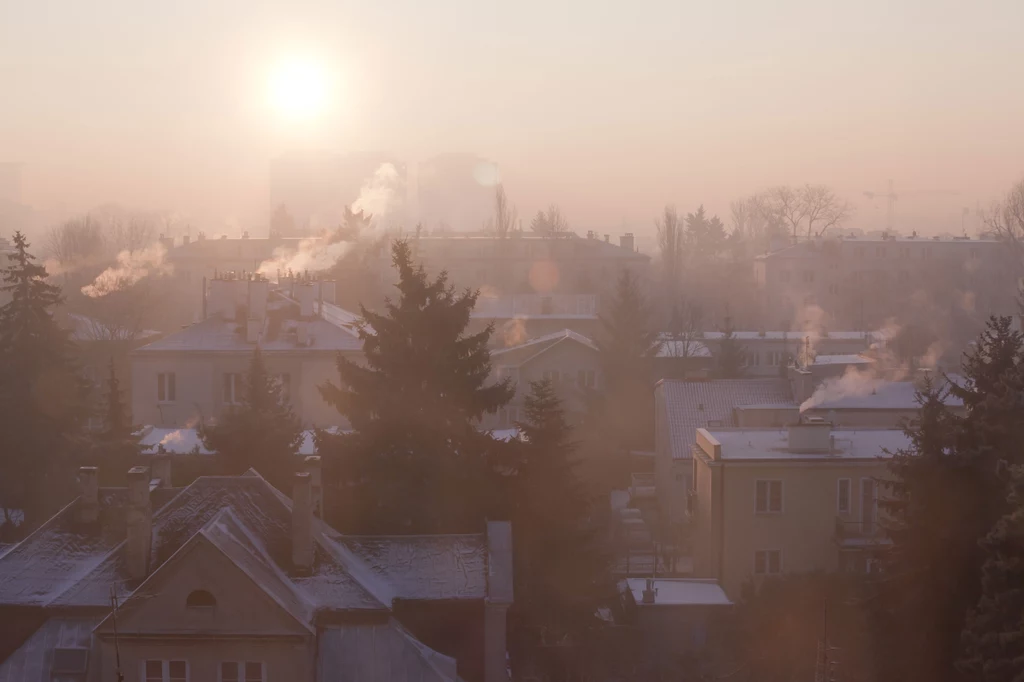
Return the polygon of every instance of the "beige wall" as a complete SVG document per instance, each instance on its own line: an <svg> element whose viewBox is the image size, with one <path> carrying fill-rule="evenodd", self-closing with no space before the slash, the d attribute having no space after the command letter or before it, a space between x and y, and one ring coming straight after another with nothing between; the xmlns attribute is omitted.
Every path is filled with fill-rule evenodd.
<svg viewBox="0 0 1024 682"><path fill-rule="evenodd" d="M600 369L598 353L570 339L565 339L519 367L516 383L516 393L508 407L513 409L502 414L487 417L484 422L484 428L499 428L510 426L512 421L525 419L525 401L530 392L530 382L543 380L545 372L558 372L559 380L554 385L561 400L568 419L575 424L586 412L585 392L577 386L578 374L580 370L593 372L598 390L603 386L603 377ZM492 357L492 374L496 378L502 363L502 355Z"/></svg>
<svg viewBox="0 0 1024 682"><path fill-rule="evenodd" d="M183 660L188 661L190 682L216 682L221 661L259 661L265 664L267 680L311 680L315 670L314 635L277 604L243 572L202 537L189 543L142 588L144 594L138 594L124 604L118 618L120 658L127 680L137 680L146 659ZM100 662L99 679L112 679L114 653L111 623L107 621L96 630L100 637ZM213 609L194 609L186 606L187 597L193 590L208 590L217 601Z"/></svg>
<svg viewBox="0 0 1024 682"><path fill-rule="evenodd" d="M852 521L861 519L861 479L887 476L887 463L878 459L752 462L742 461L713 461L704 453L698 452L696 468L697 512L692 533L695 572L698 577L718 578L728 595L734 599L739 597L742 585L752 576L755 550L782 550L782 568L785 573L819 570L836 571L839 566L839 552L834 541L837 512L837 480L851 478L851 512L843 519ZM783 509L782 513L760 514L755 512L756 480L783 480Z"/></svg>
<svg viewBox="0 0 1024 682"><path fill-rule="evenodd" d="M223 399L224 374L229 373L247 374L251 355L246 353L140 353L131 357L132 416L136 424L163 427L185 427L193 424L201 418L217 417L227 406ZM322 427L346 424L341 415L324 401L317 388L328 380L336 384L339 380L334 353L310 353L305 355L265 353L264 360L269 374L289 374L291 401L294 410L305 426ZM158 373L175 372L176 400L172 403L159 403L157 399Z"/></svg>

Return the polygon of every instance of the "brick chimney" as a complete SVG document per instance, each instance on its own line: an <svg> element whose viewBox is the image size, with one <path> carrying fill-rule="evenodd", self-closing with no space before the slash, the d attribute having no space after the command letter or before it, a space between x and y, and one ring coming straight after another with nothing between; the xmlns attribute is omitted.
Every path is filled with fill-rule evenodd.
<svg viewBox="0 0 1024 682"><path fill-rule="evenodd" d="M310 475L311 493L311 507L314 516L322 519L324 515L324 501L322 479L321 456L307 456L304 460L304 470Z"/></svg>
<svg viewBox="0 0 1024 682"><path fill-rule="evenodd" d="M78 506L78 521L85 524L95 523L98 519L99 508L98 491L98 469L93 466L82 466L79 470L78 480L80 491Z"/></svg>
<svg viewBox="0 0 1024 682"><path fill-rule="evenodd" d="M300 310L300 316L304 319L309 319L313 317L314 313L314 305L316 293L313 284L302 284L297 287L298 298Z"/></svg>
<svg viewBox="0 0 1024 682"><path fill-rule="evenodd" d="M485 602L484 643L484 682L507 682L507 611L513 600L512 534L510 522L487 522L487 596Z"/></svg>
<svg viewBox="0 0 1024 682"><path fill-rule="evenodd" d="M130 469L128 473L127 540L128 567L131 578L135 580L143 580L148 573L152 534L152 516L150 502L149 472L146 467L137 466Z"/></svg>
<svg viewBox="0 0 1024 682"><path fill-rule="evenodd" d="M151 463L151 479L159 480L159 487L164 488L172 487L172 473L171 456L166 453L160 453L152 456Z"/></svg>
<svg viewBox="0 0 1024 682"><path fill-rule="evenodd" d="M295 474L293 487L291 528L292 534L292 555L293 567L300 572L308 572L312 569L314 552L313 531L312 486L310 472L300 472Z"/></svg>

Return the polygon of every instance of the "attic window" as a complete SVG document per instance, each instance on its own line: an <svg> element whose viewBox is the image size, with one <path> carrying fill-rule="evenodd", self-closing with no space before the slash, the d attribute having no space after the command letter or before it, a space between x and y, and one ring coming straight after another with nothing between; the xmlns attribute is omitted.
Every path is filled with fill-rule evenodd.
<svg viewBox="0 0 1024 682"><path fill-rule="evenodd" d="M197 590L190 593L187 598L186 604L188 608L212 608L216 606L216 601L213 595L209 592L205 590Z"/></svg>
<svg viewBox="0 0 1024 682"><path fill-rule="evenodd" d="M89 652L87 648L74 647L64 648L54 648L51 670L51 675L56 676L72 676L85 675L87 671Z"/></svg>

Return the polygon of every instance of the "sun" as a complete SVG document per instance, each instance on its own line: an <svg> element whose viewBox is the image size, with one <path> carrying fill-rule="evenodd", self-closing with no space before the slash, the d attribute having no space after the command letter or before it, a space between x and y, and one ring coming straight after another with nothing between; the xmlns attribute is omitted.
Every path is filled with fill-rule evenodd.
<svg viewBox="0 0 1024 682"><path fill-rule="evenodd" d="M295 121L312 119L323 113L328 103L330 92L330 80L323 63L310 58L292 57L280 61L271 72L269 83L269 98L271 106L283 117Z"/></svg>

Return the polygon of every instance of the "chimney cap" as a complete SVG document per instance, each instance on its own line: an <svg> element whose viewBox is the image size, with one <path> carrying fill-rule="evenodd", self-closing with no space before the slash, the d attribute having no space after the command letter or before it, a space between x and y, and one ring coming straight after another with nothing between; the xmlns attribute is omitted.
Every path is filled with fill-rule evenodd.
<svg viewBox="0 0 1024 682"><path fill-rule="evenodd" d="M149 473L147 468L141 465L132 467L128 472L128 478L130 481L137 480L148 480Z"/></svg>

